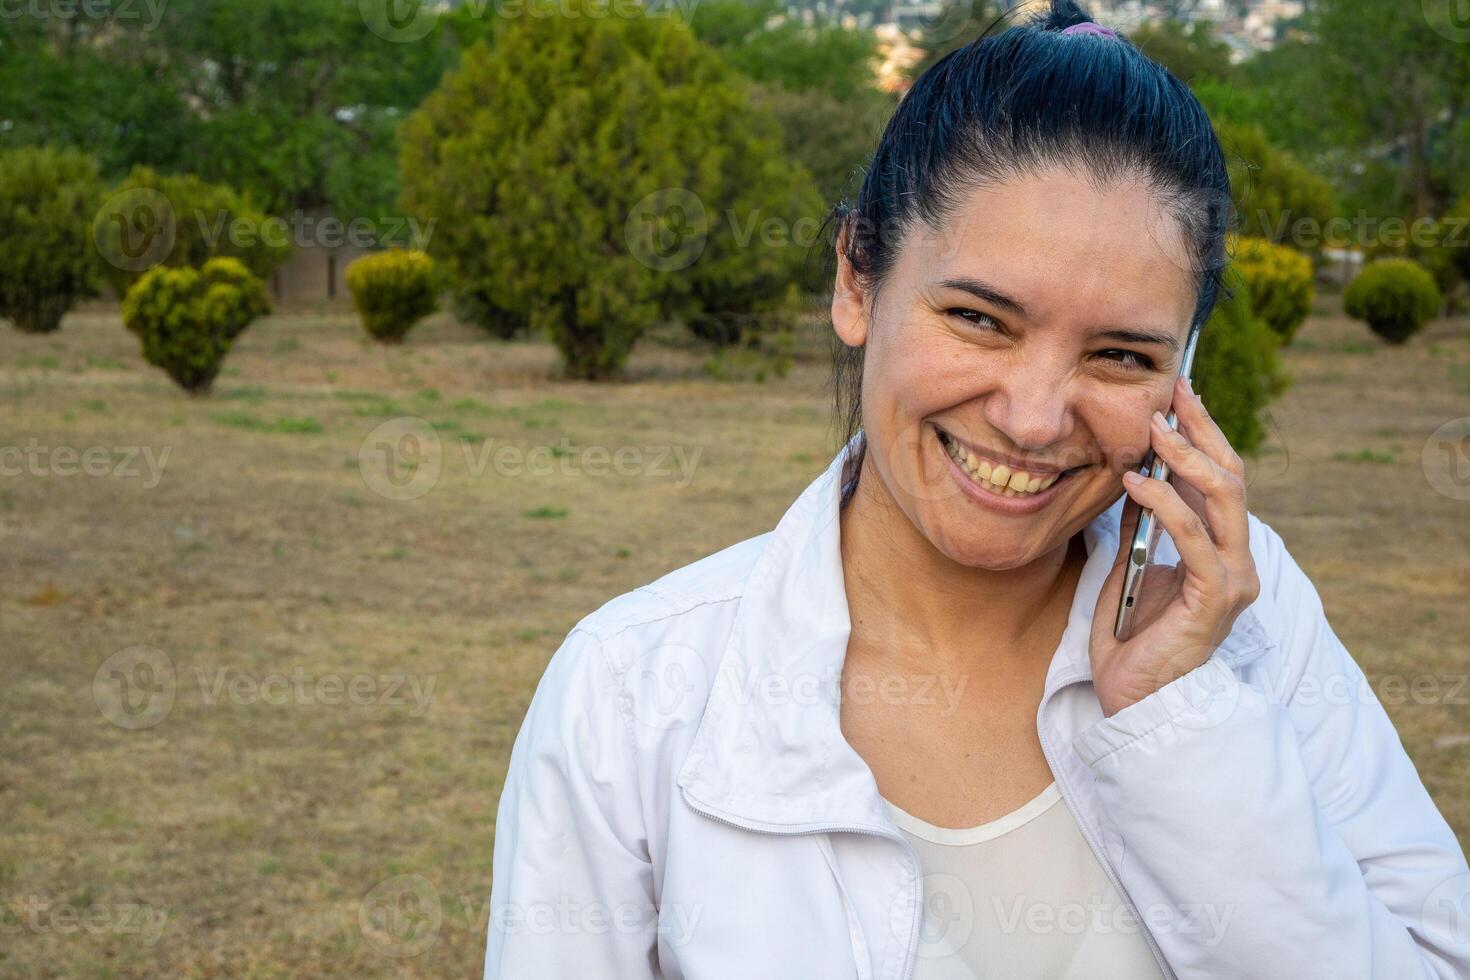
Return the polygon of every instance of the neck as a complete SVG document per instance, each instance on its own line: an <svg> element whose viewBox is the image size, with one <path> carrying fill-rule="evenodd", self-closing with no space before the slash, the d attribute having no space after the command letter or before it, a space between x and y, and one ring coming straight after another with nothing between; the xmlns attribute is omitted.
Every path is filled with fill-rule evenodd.
<svg viewBox="0 0 1470 980"><path fill-rule="evenodd" d="M853 637L867 650L882 651L882 656L935 666L937 662L988 662L998 665L1032 660L1042 651L1049 656L1055 637L1038 636L1035 627L1059 615L1064 623L1087 552L1077 536L1020 567L998 571L959 564L935 548L907 518L865 458L857 488L841 515L841 554Z"/></svg>

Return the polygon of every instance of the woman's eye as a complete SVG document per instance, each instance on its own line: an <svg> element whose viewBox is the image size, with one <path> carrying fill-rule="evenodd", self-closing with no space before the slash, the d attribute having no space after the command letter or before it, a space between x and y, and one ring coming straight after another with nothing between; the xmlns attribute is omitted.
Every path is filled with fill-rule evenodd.
<svg viewBox="0 0 1470 980"><path fill-rule="evenodd" d="M968 323L988 329L999 329L1000 325L994 318L982 312L967 308L953 308L945 312L949 315L957 317L964 320Z"/></svg>
<svg viewBox="0 0 1470 980"><path fill-rule="evenodd" d="M1154 360L1136 351L1117 349L1109 349L1099 352L1098 356L1115 362L1129 368L1143 370L1152 370L1155 366Z"/></svg>

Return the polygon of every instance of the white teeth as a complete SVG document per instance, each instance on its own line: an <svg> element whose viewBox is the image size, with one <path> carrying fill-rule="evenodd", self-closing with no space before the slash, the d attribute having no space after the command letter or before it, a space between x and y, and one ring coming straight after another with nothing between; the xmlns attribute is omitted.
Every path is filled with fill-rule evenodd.
<svg viewBox="0 0 1470 980"><path fill-rule="evenodd" d="M1003 464L992 467L990 462L976 455L949 439L945 444L946 451L977 483L1000 495L1007 496L1020 496L1038 493L1050 487L1060 478L1061 473L1053 473L1038 477L1021 470L1014 470Z"/></svg>

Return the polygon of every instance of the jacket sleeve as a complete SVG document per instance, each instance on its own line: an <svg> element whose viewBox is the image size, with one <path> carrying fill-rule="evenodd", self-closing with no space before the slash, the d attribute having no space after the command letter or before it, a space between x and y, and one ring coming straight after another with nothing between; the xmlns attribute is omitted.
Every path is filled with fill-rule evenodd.
<svg viewBox="0 0 1470 980"><path fill-rule="evenodd" d="M541 980L545 978L610 976L656 978L657 911L621 675L596 636L579 627L572 631L550 661L515 742L497 814L485 980Z"/></svg>
<svg viewBox="0 0 1470 980"><path fill-rule="evenodd" d="M1436 808L1382 705L1362 672L1328 625L1319 596L1273 530L1253 521L1258 569L1281 656L1243 681L1217 657L1076 735L1073 746L1094 772L1101 803L1122 840L1119 876L1180 977L1317 978L1470 979L1470 871L1456 837Z"/></svg>

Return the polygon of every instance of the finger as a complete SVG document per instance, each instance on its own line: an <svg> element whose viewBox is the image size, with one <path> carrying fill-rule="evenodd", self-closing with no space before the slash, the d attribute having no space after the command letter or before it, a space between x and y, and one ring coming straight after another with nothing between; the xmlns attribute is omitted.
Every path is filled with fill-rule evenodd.
<svg viewBox="0 0 1470 980"><path fill-rule="evenodd" d="M1141 475L1125 477L1125 485L1130 495L1141 505L1152 509L1170 536L1184 563L1187 571L1198 583L1204 595L1226 599L1227 571L1219 549L1200 515L1191 508L1167 481L1145 477Z"/></svg>
<svg viewBox="0 0 1470 980"><path fill-rule="evenodd" d="M1141 509L1138 503L1130 496L1126 495L1120 521L1120 534L1118 547L1113 564L1114 569L1118 568L1125 564L1130 550L1133 537L1136 531L1141 515Z"/></svg>
<svg viewBox="0 0 1470 980"><path fill-rule="evenodd" d="M1151 437L1156 453L1167 462L1174 473L1198 492L1203 501L1204 515L1217 543L1223 548L1234 552L1248 543L1248 520L1246 516L1244 483L1197 447L1184 433L1168 427L1161 414L1155 413L1151 423Z"/></svg>
<svg viewBox="0 0 1470 980"><path fill-rule="evenodd" d="M1243 462L1193 389L1187 379L1181 378L1177 382L1173 406L1179 425L1190 441L1224 470L1243 480L1246 474Z"/></svg>

